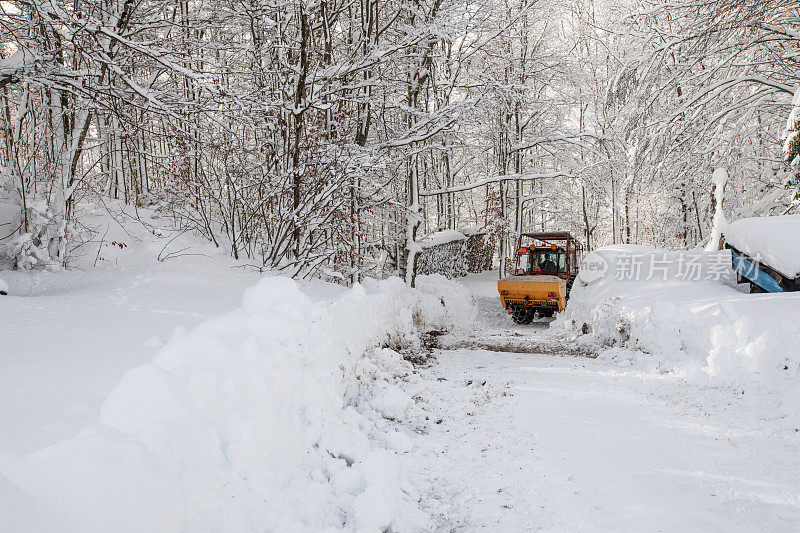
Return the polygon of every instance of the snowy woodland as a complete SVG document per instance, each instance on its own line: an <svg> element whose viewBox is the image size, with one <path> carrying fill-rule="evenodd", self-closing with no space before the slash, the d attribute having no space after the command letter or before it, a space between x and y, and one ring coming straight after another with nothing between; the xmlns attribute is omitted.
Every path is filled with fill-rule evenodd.
<svg viewBox="0 0 800 533"><path fill-rule="evenodd" d="M791 0L0 0L0 533L303 533L800 531L800 2ZM534 231L570 232L589 252L575 273L555 243L518 249L517 236ZM564 268L515 269L515 255L563 257Z"/></svg>
<svg viewBox="0 0 800 533"><path fill-rule="evenodd" d="M179 228L199 233L235 257L294 276L321 276L346 283L395 273L412 280L421 237L437 230L480 226L495 234L503 259L516 232L539 229L568 229L591 248L607 243L640 243L686 249L707 241L713 214L711 171L719 165L728 169L727 210L739 216L789 212L798 205L797 167L790 166L798 137L787 138L787 121L799 75L800 11L792 0L672 2L621 0L534 0L454 2L450 0L349 0L213 2L10 0L0 5L2 129L0 208L3 269L66 268L83 243L102 239L102 230L81 219L87 205L119 209L119 204L155 209Z"/></svg>

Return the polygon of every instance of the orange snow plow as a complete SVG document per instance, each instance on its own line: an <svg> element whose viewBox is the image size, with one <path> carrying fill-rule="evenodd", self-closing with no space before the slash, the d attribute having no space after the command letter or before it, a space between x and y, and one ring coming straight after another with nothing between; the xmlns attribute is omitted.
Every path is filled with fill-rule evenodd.
<svg viewBox="0 0 800 533"><path fill-rule="evenodd" d="M535 317L548 317L565 308L567 299L578 270L583 253L583 246L567 232L550 232L521 234L515 257L513 274L498 280L498 289L502 305L517 324L530 324Z"/></svg>

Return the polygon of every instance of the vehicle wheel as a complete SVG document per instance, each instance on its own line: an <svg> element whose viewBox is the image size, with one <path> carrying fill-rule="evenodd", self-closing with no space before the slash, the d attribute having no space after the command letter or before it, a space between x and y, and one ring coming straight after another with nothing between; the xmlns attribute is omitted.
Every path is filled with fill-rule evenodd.
<svg viewBox="0 0 800 533"><path fill-rule="evenodd" d="M548 318L552 317L554 313L554 309L543 309L539 310L539 316L544 318Z"/></svg>
<svg viewBox="0 0 800 533"><path fill-rule="evenodd" d="M528 324L532 321L533 315L533 311L524 306L519 305L514 307L511 314L513 321L517 324L523 325Z"/></svg>

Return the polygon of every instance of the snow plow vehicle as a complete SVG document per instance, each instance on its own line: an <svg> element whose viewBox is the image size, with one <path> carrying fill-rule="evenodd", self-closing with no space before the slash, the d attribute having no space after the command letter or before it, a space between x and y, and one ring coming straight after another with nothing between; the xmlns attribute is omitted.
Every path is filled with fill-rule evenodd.
<svg viewBox="0 0 800 533"><path fill-rule="evenodd" d="M498 287L501 303L516 324L529 324L537 317L551 317L554 313L564 309L583 254L583 246L569 232L544 232L540 233L525 233L520 236L514 260L513 274L498 280Z"/></svg>

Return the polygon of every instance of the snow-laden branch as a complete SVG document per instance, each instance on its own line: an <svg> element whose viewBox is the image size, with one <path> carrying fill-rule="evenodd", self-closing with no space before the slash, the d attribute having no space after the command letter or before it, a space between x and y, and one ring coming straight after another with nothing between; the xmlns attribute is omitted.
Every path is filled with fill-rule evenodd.
<svg viewBox="0 0 800 533"><path fill-rule="evenodd" d="M22 76L24 72L35 67L35 57L31 52L23 48L11 56L0 61L0 88L16 81Z"/></svg>
<svg viewBox="0 0 800 533"><path fill-rule="evenodd" d="M558 142L577 143L583 139L592 139L601 142L613 142L616 140L605 135L589 132L580 132L578 133L543 136L528 140L524 140L516 145L511 146L510 151L511 153L532 148L547 143Z"/></svg>
<svg viewBox="0 0 800 533"><path fill-rule="evenodd" d="M467 184L432 190L421 190L419 196L432 196L471 190L483 186L495 183L524 181L555 178L577 178L578 176L569 172L558 171L549 173L514 173L495 176Z"/></svg>
<svg viewBox="0 0 800 533"><path fill-rule="evenodd" d="M713 99L736 85L747 83L769 87L790 95L794 95L794 87L787 84L757 76L748 75L730 78L718 82L708 87L696 94L680 108L673 112L670 121L678 119L691 108L697 105L702 105ZM733 110L734 106L727 109Z"/></svg>

